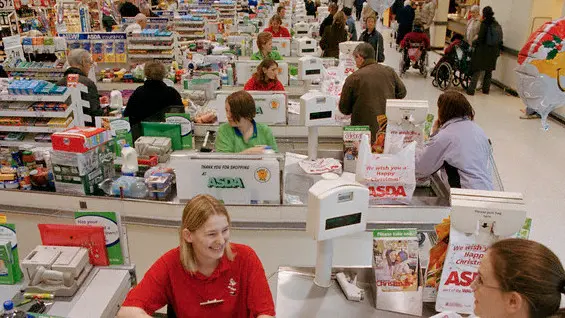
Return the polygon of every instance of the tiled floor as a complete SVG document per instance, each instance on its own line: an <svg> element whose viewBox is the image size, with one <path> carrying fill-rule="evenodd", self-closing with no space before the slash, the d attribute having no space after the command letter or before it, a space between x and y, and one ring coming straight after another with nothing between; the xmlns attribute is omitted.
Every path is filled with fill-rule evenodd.
<svg viewBox="0 0 565 318"><path fill-rule="evenodd" d="M539 120L519 120L520 109L524 107L520 99L503 93L500 89L493 87L489 96L479 92L469 99L476 112L476 121L485 131L493 143L495 157L505 190L524 193L528 212L533 221L533 227L531 238L548 246L565 262L565 247L562 243L565 239L565 126L555 121L550 121L550 131L543 131ZM425 79L415 70L410 70L403 79L408 91L407 99L427 99L430 103L430 111L437 114L437 98L441 92L432 86L431 79ZM398 69L399 54L385 44L386 64ZM432 53L430 65L438 58L438 54ZM389 37L385 36L385 42Z"/></svg>

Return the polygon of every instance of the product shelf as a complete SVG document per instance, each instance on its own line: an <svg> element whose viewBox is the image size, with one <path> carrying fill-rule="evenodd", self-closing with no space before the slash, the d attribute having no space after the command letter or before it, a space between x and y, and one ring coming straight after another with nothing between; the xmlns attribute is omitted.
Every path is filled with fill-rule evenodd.
<svg viewBox="0 0 565 318"><path fill-rule="evenodd" d="M174 56L174 54L129 54L129 58L132 59L146 59L157 58L157 59L161 58L163 59L168 58L172 59Z"/></svg>
<svg viewBox="0 0 565 318"><path fill-rule="evenodd" d="M49 118L67 118L73 111L73 107L69 107L64 111L22 111L4 110L0 110L0 117L26 117Z"/></svg>
<svg viewBox="0 0 565 318"><path fill-rule="evenodd" d="M60 95L8 95L8 94L0 96L0 102L5 101L24 101L47 102L58 102L62 103L67 101L71 95L70 90L67 90L64 94Z"/></svg>
<svg viewBox="0 0 565 318"><path fill-rule="evenodd" d="M128 37L128 42L156 42L169 41L173 41L173 35L169 36L155 37Z"/></svg>
<svg viewBox="0 0 565 318"><path fill-rule="evenodd" d="M52 146L50 142L39 142L35 141L33 137L30 138L26 137L26 139L19 141L12 141L0 140L0 146L5 147L19 147L25 145L27 145L35 147L45 147L52 148Z"/></svg>
<svg viewBox="0 0 565 318"><path fill-rule="evenodd" d="M50 127L44 126L46 127L40 126L0 126L0 131L5 132L17 132L40 133L51 133L60 132L74 126L74 119L69 126L65 127Z"/></svg>
<svg viewBox="0 0 565 318"><path fill-rule="evenodd" d="M128 48L128 50L171 50L173 49L173 45L167 46L162 46L144 45L129 45Z"/></svg>

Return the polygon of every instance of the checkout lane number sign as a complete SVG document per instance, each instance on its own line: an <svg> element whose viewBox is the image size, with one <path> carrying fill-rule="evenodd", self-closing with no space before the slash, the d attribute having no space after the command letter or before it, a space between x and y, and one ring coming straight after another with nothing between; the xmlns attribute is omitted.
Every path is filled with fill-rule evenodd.
<svg viewBox="0 0 565 318"><path fill-rule="evenodd" d="M254 176L255 180L261 183L265 183L269 181L271 177L271 173L269 169L261 167L262 168L259 168L255 171Z"/></svg>
<svg viewBox="0 0 565 318"><path fill-rule="evenodd" d="M14 8L14 4L13 0L0 0L0 10L13 10Z"/></svg>

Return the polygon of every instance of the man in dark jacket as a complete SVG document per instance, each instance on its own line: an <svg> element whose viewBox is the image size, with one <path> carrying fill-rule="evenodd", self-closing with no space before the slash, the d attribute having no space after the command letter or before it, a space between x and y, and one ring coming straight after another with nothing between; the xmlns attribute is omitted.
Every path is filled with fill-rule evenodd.
<svg viewBox="0 0 565 318"><path fill-rule="evenodd" d="M96 83L87 77L93 62L91 54L87 51L83 49L75 49L70 52L67 61L70 66L64 73L64 78L60 80L57 84L61 86L67 86L67 75L71 74L75 74L79 75L78 82L86 86L88 90L87 93L82 93L82 99L90 103L90 108L83 108L83 113L92 118L85 117L85 126L94 126L95 122L94 116L100 116L104 114L100 106L99 96Z"/></svg>
<svg viewBox="0 0 565 318"><path fill-rule="evenodd" d="M391 12L393 16L394 20L396 20L396 18L399 12L404 6L404 0L395 0L391 7Z"/></svg>
<svg viewBox="0 0 565 318"><path fill-rule="evenodd" d="M471 82L467 90L467 95L474 95L480 75L484 72L482 91L485 94L489 94L492 77L492 73L496 68L497 60L501 53L502 45L502 29L494 17L494 13L491 7L489 6L483 8L483 21L481 22L478 39L473 42L473 46L474 50L471 56L471 70L472 74ZM489 45L487 37L492 37L494 36L499 37L497 44L490 43ZM500 31L500 34L496 31Z"/></svg>
<svg viewBox="0 0 565 318"><path fill-rule="evenodd" d="M144 71L146 80L143 85L136 89L129 99L124 113L124 117L129 117L129 121L131 125L134 142L141 134L141 122L148 121L159 122L165 121L165 113L174 112L170 110L172 106L181 106L183 105L181 96L175 88L167 86L163 80L167 73L165 66L159 62L149 62L145 64Z"/></svg>
<svg viewBox="0 0 565 318"><path fill-rule="evenodd" d="M375 141L378 130L377 116L386 114L386 99L401 99L405 97L407 93L405 86L395 71L391 67L376 63L374 59L375 55L375 51L371 45L367 43L362 43L357 46L353 53L358 70L346 78L341 94L339 105L339 110L346 115L352 115L351 120L351 125L369 125L371 130L371 141Z"/></svg>
<svg viewBox="0 0 565 318"><path fill-rule="evenodd" d="M316 14L317 8L315 3L314 0L306 0L305 6L306 10L308 16L315 16Z"/></svg>
<svg viewBox="0 0 565 318"><path fill-rule="evenodd" d="M333 16L337 13L338 9L338 5L332 2L331 2L328 7L329 15L323 21L320 26L320 31L319 36L323 36L325 28L332 25L333 23Z"/></svg>
<svg viewBox="0 0 565 318"><path fill-rule="evenodd" d="M362 41L370 44L377 53L377 62L382 63L385 61L383 38L382 34L376 30L376 16L369 16L366 20L367 29L363 31L358 40L358 41Z"/></svg>
<svg viewBox="0 0 565 318"><path fill-rule="evenodd" d="M119 7L119 11L122 18L127 17L135 17L138 13L139 15L140 11L138 7L131 2L133 0L125 0L125 2Z"/></svg>

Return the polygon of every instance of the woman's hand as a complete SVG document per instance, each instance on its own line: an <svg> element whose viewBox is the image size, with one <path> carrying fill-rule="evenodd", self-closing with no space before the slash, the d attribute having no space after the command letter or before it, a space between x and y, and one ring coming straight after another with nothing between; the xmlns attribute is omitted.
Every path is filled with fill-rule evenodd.
<svg viewBox="0 0 565 318"><path fill-rule="evenodd" d="M122 307L119 311L116 317L119 318L149 318L153 316L148 315L143 309L136 307Z"/></svg>
<svg viewBox="0 0 565 318"><path fill-rule="evenodd" d="M432 135L436 133L438 132L436 131L438 131L440 127L439 120L436 119L433 126L432 131Z"/></svg>
<svg viewBox="0 0 565 318"><path fill-rule="evenodd" d="M241 154L253 154L251 155L263 154L265 149L265 146L254 146L256 147L249 148L241 152Z"/></svg>

